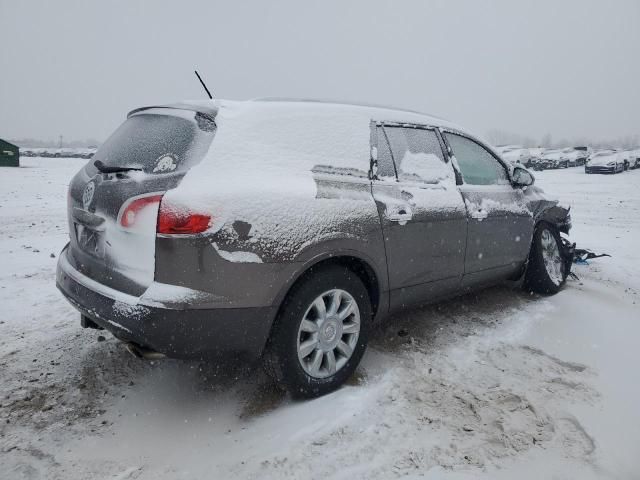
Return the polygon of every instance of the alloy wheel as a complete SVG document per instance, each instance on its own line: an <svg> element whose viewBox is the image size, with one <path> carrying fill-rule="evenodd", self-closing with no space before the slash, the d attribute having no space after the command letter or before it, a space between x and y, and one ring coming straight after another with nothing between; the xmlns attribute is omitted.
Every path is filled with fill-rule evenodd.
<svg viewBox="0 0 640 480"><path fill-rule="evenodd" d="M553 234L548 229L544 229L541 235L542 256L545 268L548 275L552 282L557 285L561 284L564 278L564 270L565 268L557 241Z"/></svg>
<svg viewBox="0 0 640 480"><path fill-rule="evenodd" d="M357 344L360 331L361 321L358 305L353 296L343 289L332 289L318 296L307 309L300 323L297 340L297 350L299 362L307 374L315 378L326 378L332 376L344 366L352 356Z"/></svg>

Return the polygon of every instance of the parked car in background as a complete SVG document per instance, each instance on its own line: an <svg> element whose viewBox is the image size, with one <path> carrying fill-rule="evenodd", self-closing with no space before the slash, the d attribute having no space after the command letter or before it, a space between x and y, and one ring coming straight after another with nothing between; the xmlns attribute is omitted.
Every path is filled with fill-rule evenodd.
<svg viewBox="0 0 640 480"><path fill-rule="evenodd" d="M528 168L535 170L543 170L541 163L542 157L547 148L541 147L537 147L533 148L529 148L530 158Z"/></svg>
<svg viewBox="0 0 640 480"><path fill-rule="evenodd" d="M637 168L640 166L639 157L640 153L640 149L630 149L626 150L620 151L620 156L624 164L624 170L632 170Z"/></svg>
<svg viewBox="0 0 640 480"><path fill-rule="evenodd" d="M629 163L629 169L635 169L640 168L640 148L629 151L628 159Z"/></svg>
<svg viewBox="0 0 640 480"><path fill-rule="evenodd" d="M584 166L590 154L590 149L586 146L577 146L575 147L566 149L566 153L569 160L569 166L573 167L576 166Z"/></svg>
<svg viewBox="0 0 640 480"><path fill-rule="evenodd" d="M585 173L589 174L594 173L619 173L624 171L624 157L620 152L613 150L603 150L605 151L600 151L591 156L585 165Z"/></svg>
<svg viewBox="0 0 640 480"><path fill-rule="evenodd" d="M534 159L539 158L541 158L544 153L547 149L543 147L534 147L529 149L530 156Z"/></svg>
<svg viewBox="0 0 640 480"><path fill-rule="evenodd" d="M569 168L569 160L567 152L565 149L555 149L553 150L548 150L542 155L541 164L544 169L548 169Z"/></svg>
<svg viewBox="0 0 640 480"><path fill-rule="evenodd" d="M629 170L630 166L630 151L624 150L623 150L619 152L620 158L622 160L623 164L623 170L625 171Z"/></svg>
<svg viewBox="0 0 640 480"><path fill-rule="evenodd" d="M531 167L531 156L528 149L518 145L509 145L505 146L500 146L495 148L500 154L503 159L513 164L519 164L527 167Z"/></svg>
<svg viewBox="0 0 640 480"><path fill-rule="evenodd" d="M458 126L426 115L394 109L308 101L265 100L244 102L204 101L136 109L70 182L68 197L69 242L59 256L56 283L80 314L83 326L108 329L138 354L202 359L212 355L262 357L267 372L295 396L313 397L335 390L351 376L363 355L372 323L394 312L522 276L527 289L548 294L560 291L571 266L560 235L571 227L570 212L533 185L535 179L525 168L509 166L487 145Z"/></svg>
<svg viewBox="0 0 640 480"><path fill-rule="evenodd" d="M578 160L582 162L580 166L584 165L590 156L593 152L592 148L588 146L576 146L575 145L574 150L580 152L578 156Z"/></svg>
<svg viewBox="0 0 640 480"><path fill-rule="evenodd" d="M63 158L81 158L88 159L92 157L96 150L96 147L78 148L66 148L62 149L54 147L26 147L21 150L21 155L25 157Z"/></svg>

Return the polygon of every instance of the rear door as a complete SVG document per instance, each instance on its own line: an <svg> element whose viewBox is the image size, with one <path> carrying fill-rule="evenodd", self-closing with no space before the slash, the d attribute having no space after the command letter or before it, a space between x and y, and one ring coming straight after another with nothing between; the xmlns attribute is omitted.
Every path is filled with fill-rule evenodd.
<svg viewBox="0 0 640 480"><path fill-rule="evenodd" d="M390 289L390 303L392 309L413 305L437 298L459 288L463 272L467 222L466 214L461 195L456 188L453 168L443 154L441 139L437 131L430 127L379 123L372 125L372 136L374 163L372 191L380 217L385 241Z"/></svg>
<svg viewBox="0 0 640 480"><path fill-rule="evenodd" d="M508 174L507 167L492 153L477 141L459 133L445 132L444 137L450 147L462 176L462 183L459 188L465 203L469 220L467 234L464 285L473 285L479 283L489 283L508 276L517 271L523 264L527 257L532 237L534 224L532 215L527 207L523 191L512 186Z"/></svg>
<svg viewBox="0 0 640 480"><path fill-rule="evenodd" d="M68 259L74 268L102 284L133 295L140 295L153 280L155 263L155 241L159 195L177 186L190 167L202 159L214 135L215 127L213 117L199 112L172 108L154 108L140 111L130 116L99 149L87 165L76 174L69 187L68 210L70 241ZM102 169L122 170L105 173L94 165L99 160Z"/></svg>

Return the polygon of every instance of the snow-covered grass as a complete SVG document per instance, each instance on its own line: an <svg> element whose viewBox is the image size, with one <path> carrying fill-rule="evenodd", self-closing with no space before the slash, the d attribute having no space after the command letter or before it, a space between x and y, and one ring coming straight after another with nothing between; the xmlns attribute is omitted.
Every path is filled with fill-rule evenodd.
<svg viewBox="0 0 640 480"><path fill-rule="evenodd" d="M78 315L55 289L55 257L67 240L66 185L85 160L24 158L20 169L0 168L0 306L0 478L136 478L140 479L247 478L392 478L406 475L442 478L634 478L640 470L639 349L640 332L638 302L640 255L637 244L640 227L640 170L612 176L586 175L578 168L537 173L537 184L571 206L577 244L614 255L574 269L580 278L554 297L530 296L509 285L393 317L373 335L369 351L351 383L332 395L306 402L294 402L279 392L256 365L214 364L168 360L150 363L135 359L108 333L80 329Z"/></svg>

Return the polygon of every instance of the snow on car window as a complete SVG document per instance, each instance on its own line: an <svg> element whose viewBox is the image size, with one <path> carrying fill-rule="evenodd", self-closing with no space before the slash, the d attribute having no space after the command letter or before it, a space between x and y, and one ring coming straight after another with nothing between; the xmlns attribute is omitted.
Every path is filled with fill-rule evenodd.
<svg viewBox="0 0 640 480"><path fill-rule="evenodd" d="M421 128L390 126L385 126L384 130L391 146L399 180L432 183L437 183L443 180L453 178L453 169L444 162L442 150L435 131Z"/></svg>

